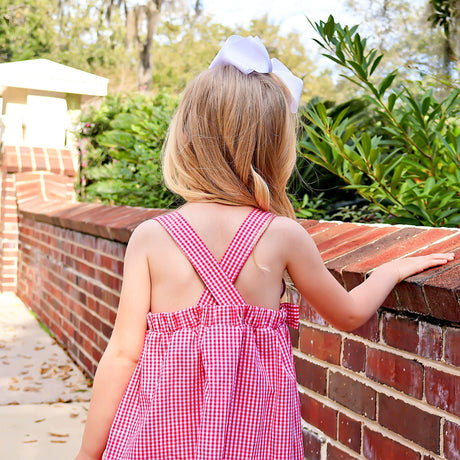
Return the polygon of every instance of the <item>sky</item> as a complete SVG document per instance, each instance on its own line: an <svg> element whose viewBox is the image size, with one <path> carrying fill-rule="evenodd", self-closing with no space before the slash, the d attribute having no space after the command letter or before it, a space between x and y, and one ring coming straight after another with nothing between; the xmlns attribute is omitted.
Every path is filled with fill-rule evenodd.
<svg viewBox="0 0 460 460"><path fill-rule="evenodd" d="M331 13L337 22L348 25L353 25L360 22L360 18L351 14L344 6L344 0L246 0L203 0L204 12L214 17L216 21L228 25L238 24L247 25L252 18L259 18L267 13L271 22L281 26L281 32L297 31L305 35L305 42L315 35L305 16L307 16L313 21L326 20Z"/></svg>

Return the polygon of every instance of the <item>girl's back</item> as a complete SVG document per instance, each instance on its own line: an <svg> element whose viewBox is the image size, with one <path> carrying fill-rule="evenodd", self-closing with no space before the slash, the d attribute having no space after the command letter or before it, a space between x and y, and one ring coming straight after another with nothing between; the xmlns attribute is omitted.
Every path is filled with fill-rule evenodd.
<svg viewBox="0 0 460 460"><path fill-rule="evenodd" d="M151 309L153 313L174 311L191 306L197 303L205 287L203 282L183 252L157 221L150 221L143 224L146 234L150 235L149 244L145 251L149 261L151 284ZM235 285L247 303L278 310L282 288L282 278L286 263L286 218L278 217L268 225L236 280ZM231 206L214 203L190 203L178 210L201 238L217 261L221 260L230 243L245 219L253 208L244 206Z"/></svg>

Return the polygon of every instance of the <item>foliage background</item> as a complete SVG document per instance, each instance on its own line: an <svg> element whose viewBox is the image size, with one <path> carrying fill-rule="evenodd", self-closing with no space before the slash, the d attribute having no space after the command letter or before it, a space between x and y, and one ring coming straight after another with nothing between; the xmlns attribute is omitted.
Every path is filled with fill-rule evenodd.
<svg viewBox="0 0 460 460"><path fill-rule="evenodd" d="M178 96L187 82L210 62L225 39L232 33L261 36L272 56L276 56L304 80L297 170L288 187L299 216L348 220L381 220L434 225L457 225L458 192L456 188L458 161L458 83L459 24L460 10L457 0L426 0L423 8L415 8L410 0L347 0L348 9L364 15L359 37L370 36L366 51L350 50L343 62L335 49L325 50L340 67L327 66L307 49L303 33L282 34L279 27L265 16L254 19L246 26L229 27L218 23L206 14L201 1L169 0L149 0L145 2L100 0L0 0L0 62L37 58L45 58L108 77L110 96L104 101L93 101L83 112L78 134L81 164L78 190L82 200L149 206L169 206L179 203L162 185L160 170L160 150ZM375 51L371 61L386 54L363 79L363 53ZM149 76L147 85L138 78L140 74ZM379 90L385 87L378 98L372 88Z"/></svg>

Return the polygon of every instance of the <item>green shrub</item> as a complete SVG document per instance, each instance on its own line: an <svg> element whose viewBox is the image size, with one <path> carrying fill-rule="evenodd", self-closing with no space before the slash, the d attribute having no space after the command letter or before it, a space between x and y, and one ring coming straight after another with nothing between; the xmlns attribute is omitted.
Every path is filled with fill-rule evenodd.
<svg viewBox="0 0 460 460"><path fill-rule="evenodd" d="M342 75L361 88L364 94L363 99L368 102L373 121L372 125L360 123L348 106L338 113L335 107L328 108L321 102L307 106L302 110L303 124L303 136L299 143L299 154L335 174L348 184L347 188L356 190L359 194L385 213L389 222L435 226L460 226L460 90L454 87L448 96L440 102L435 98L431 89L425 90L421 87L416 94L404 85L391 89L397 74L396 70L388 74L380 82L375 82L372 76L383 57L374 49L366 50L366 41L357 32L357 26L350 28L338 25L331 15L327 22L315 23L314 27L320 37L317 41L325 51L324 55L345 69L347 73Z"/></svg>
<svg viewBox="0 0 460 460"><path fill-rule="evenodd" d="M80 195L84 201L100 201L101 203L161 208L171 206L178 198L165 188L162 178L161 165L161 150L172 115L176 105L176 99L164 93L160 93L154 97L149 97L138 94L134 96L108 96L99 109L92 109L82 117L82 128L80 134L81 166Z"/></svg>

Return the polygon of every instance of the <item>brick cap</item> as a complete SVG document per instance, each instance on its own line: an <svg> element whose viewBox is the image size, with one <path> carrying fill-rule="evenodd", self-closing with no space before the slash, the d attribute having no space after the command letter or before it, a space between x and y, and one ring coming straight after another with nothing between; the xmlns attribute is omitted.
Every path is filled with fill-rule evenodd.
<svg viewBox="0 0 460 460"><path fill-rule="evenodd" d="M67 149L62 149L20 146L4 146L1 161L1 169L9 173L27 172L36 171L47 171L66 176L73 177L76 175L76 168L72 158L71 150Z"/></svg>
<svg viewBox="0 0 460 460"><path fill-rule="evenodd" d="M396 286L383 305L394 310L427 316L455 323L460 323L460 230L455 229L332 222L308 220L299 220L300 224L308 231L317 245L327 267L338 281L348 290L362 282L368 272L385 262L411 255L421 255L434 252L455 252L456 259L444 266L437 267L411 277ZM135 227L144 221L169 211L165 209L153 209L125 206L113 206L91 203L64 203L60 201L47 201L40 205L36 202L19 204L19 211L21 215L30 219L116 241L126 243Z"/></svg>

